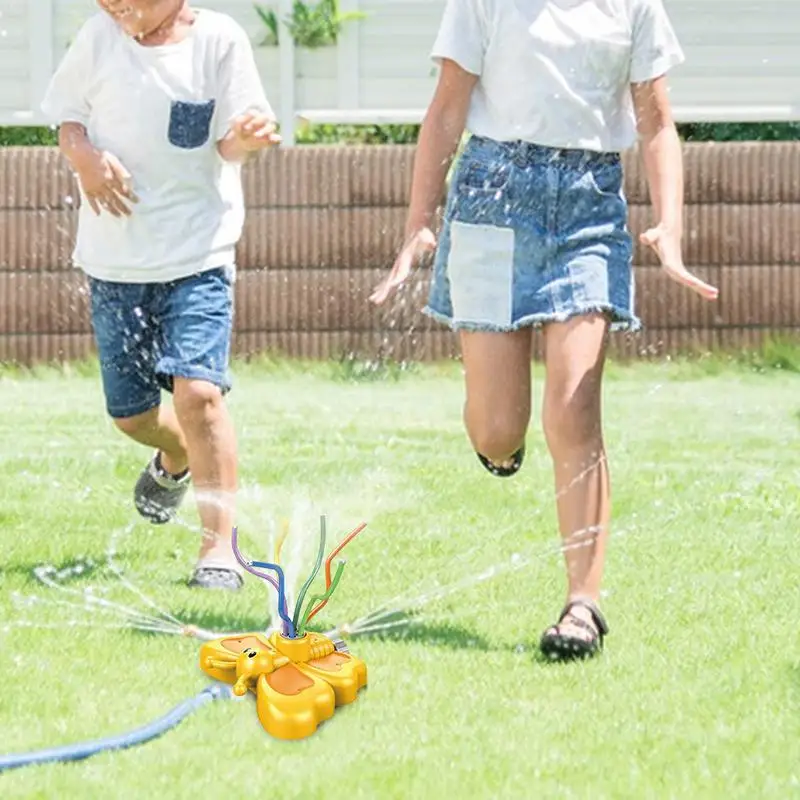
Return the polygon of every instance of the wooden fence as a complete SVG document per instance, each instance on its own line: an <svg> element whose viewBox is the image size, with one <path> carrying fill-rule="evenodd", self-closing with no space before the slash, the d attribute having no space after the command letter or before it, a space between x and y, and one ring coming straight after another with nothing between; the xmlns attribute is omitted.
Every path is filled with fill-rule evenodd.
<svg viewBox="0 0 800 800"><path fill-rule="evenodd" d="M402 234L413 155L412 147L296 148L268 153L246 168L247 228L239 250L235 352L241 356L269 351L294 357L335 358L351 355L364 358L431 359L457 356L457 338L419 313L427 294L428 270L420 270L416 280L385 309L374 309L367 301L368 294L392 260ZM705 303L666 279L650 254L636 247L638 309L646 327L637 335L614 335L612 345L616 357L653 356L689 350L737 349L757 346L768 333L794 337L800 325L800 143L699 145L686 145L686 260L701 276L720 287L721 297L716 304ZM93 352L84 278L69 264L76 219L76 190L72 177L56 150L41 148L0 149L0 360L29 364L42 361L79 359ZM635 234L643 230L650 219L647 191L637 157L626 157L626 188L631 206L630 223Z"/></svg>

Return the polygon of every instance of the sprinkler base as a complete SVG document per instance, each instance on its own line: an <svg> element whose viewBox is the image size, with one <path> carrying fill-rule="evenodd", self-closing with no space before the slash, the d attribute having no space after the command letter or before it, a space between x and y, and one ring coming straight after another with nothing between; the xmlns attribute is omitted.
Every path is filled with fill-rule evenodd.
<svg viewBox="0 0 800 800"><path fill-rule="evenodd" d="M355 701L359 691L367 684L367 669L365 663L342 649L340 644L321 634L313 633L291 639L276 632L268 636L261 633L238 634L215 639L202 645L199 659L201 669L213 679L232 684L234 693L241 696L250 691L256 695L257 712L262 725L268 733L276 738L287 740L301 739L313 734L321 723L333 716L335 708Z"/></svg>

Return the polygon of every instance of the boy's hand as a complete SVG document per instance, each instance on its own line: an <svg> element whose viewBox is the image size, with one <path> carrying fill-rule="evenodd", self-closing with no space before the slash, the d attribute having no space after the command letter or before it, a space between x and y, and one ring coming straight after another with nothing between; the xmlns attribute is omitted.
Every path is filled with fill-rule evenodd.
<svg viewBox="0 0 800 800"><path fill-rule="evenodd" d="M276 132L276 125L274 120L265 114L249 112L235 118L228 133L217 144L218 152L223 159L229 162L242 162L249 154L281 143L281 138Z"/></svg>
<svg viewBox="0 0 800 800"><path fill-rule="evenodd" d="M137 203L138 199L131 187L131 175L112 153L95 151L91 156L81 160L80 164L74 166L83 191L92 210L98 217L103 209L114 217L128 216L132 213L127 203Z"/></svg>
<svg viewBox="0 0 800 800"><path fill-rule="evenodd" d="M640 239L641 243L651 248L657 255L666 274L672 279L695 292L707 300L716 300L719 293L717 288L704 282L686 269L682 257L680 236L673 231L663 226L659 225L641 234Z"/></svg>
<svg viewBox="0 0 800 800"><path fill-rule="evenodd" d="M241 149L246 152L253 152L267 147L279 145L281 141L280 135L276 133L276 125L274 120L265 114L248 112L236 118L231 125L231 134Z"/></svg>

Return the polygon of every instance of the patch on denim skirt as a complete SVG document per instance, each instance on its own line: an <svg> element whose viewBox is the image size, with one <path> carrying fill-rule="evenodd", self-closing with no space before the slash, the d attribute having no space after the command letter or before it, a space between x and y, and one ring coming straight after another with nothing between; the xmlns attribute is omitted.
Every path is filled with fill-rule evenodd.
<svg viewBox="0 0 800 800"><path fill-rule="evenodd" d="M485 324L489 326L508 326L512 322L513 300L515 235L512 229L487 225L471 224L455 220L450 223L450 247L447 265L454 319L458 321Z"/></svg>

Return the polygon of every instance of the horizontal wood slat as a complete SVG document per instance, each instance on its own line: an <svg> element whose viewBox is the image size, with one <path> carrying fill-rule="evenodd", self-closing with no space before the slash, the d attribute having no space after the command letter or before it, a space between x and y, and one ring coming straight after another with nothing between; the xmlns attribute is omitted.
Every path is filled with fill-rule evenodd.
<svg viewBox="0 0 800 800"><path fill-rule="evenodd" d="M406 210L400 207L353 208L255 209L249 212L237 258L241 269L264 268L274 269L339 267L358 268L390 266L402 241ZM693 205L685 209L684 257L688 265L717 266L745 266L753 264L789 265L800 263L800 204L785 205ZM15 211L0 212L0 270L56 270L69 268L77 215L69 211ZM653 266L657 264L655 255L638 243L638 237L652 222L650 209L643 206L632 206L629 225L635 236L635 263Z"/></svg>
<svg viewBox="0 0 800 800"><path fill-rule="evenodd" d="M408 203L415 148L411 145L350 147L320 146L271 150L255 157L242 168L246 202L250 208L278 207L287 208L300 207L404 206ZM800 203L800 142L729 143L684 143L683 150L686 204L734 203L741 204ZM32 147L0 148L0 209L70 209L78 202L77 186L66 161L55 148ZM623 154L626 193L631 204L649 204L649 197L640 153L635 150Z"/></svg>
<svg viewBox="0 0 800 800"><path fill-rule="evenodd" d="M435 331L439 326L420 313L427 300L430 270L420 270L408 284L382 307L374 307L367 298L385 273L380 269L341 269L319 270L285 269L281 270L250 270L239 273L235 287L237 331L341 331L384 330L392 333L411 327ZM752 266L732 268L707 267L696 270L699 277L721 288L722 300L710 304L667 277L663 270L639 267L636 271L637 312L647 327L662 330L770 326L789 327L800 322L800 269L793 267ZM20 272L0 272L0 333L90 333L87 281L78 269L62 273Z"/></svg>

